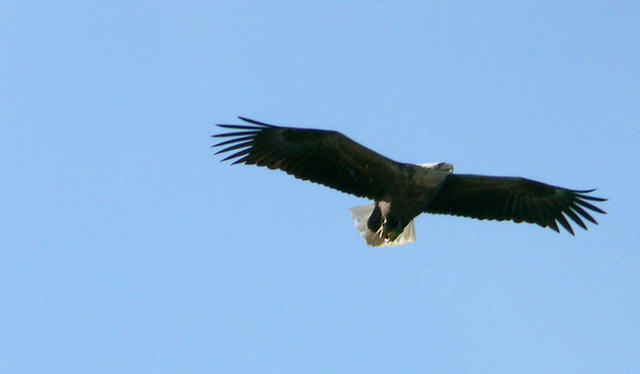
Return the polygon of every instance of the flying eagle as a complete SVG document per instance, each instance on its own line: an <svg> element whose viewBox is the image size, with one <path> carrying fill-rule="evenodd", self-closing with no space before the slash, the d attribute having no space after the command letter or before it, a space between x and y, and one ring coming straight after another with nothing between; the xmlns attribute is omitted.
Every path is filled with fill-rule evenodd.
<svg viewBox="0 0 640 374"><path fill-rule="evenodd" d="M213 135L218 138L230 138L212 147L226 146L215 154L236 151L221 161L235 159L233 164L243 163L282 170L300 179L322 184L340 191L373 200L373 204L351 208L352 217L367 244L375 246L404 244L415 240L413 219L421 213L445 214L490 220L534 223L559 232L558 223L573 235L573 230L567 217L586 230L586 226L582 219L598 224L587 210L605 214L605 212L588 201L599 202L607 200L589 195L593 190L571 190L519 177L504 177L458 174L453 174L453 165L441 162L419 165L394 161L365 147L336 131L276 126L242 117L238 117L248 125L221 124L217 126L235 131Z"/></svg>

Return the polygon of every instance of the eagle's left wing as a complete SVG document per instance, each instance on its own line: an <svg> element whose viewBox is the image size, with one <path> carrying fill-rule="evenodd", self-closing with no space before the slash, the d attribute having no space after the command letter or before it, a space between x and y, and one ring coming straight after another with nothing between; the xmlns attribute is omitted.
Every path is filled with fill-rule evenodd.
<svg viewBox="0 0 640 374"><path fill-rule="evenodd" d="M383 156L365 147L336 131L275 126L242 117L238 117L249 124L241 125L221 124L217 126L237 131L212 136L229 139L214 145L214 147L226 146L216 153L234 152L223 160L236 160L232 163L242 163L282 170L300 179L312 181L341 191L374 200L380 200L387 197L387 188L399 177L401 164Z"/></svg>
<svg viewBox="0 0 640 374"><path fill-rule="evenodd" d="M597 225L596 220L586 211L589 210L604 214L605 212L587 201L601 202L607 199L586 195L595 190L572 190L554 186L523 178L511 177L499 177L472 175L451 174L445 179L439 192L430 204L426 207L425 212L469 217L479 219L535 223L543 227L549 227L559 233L557 221L569 232L573 235L573 230L565 215L586 230L587 228L581 217Z"/></svg>

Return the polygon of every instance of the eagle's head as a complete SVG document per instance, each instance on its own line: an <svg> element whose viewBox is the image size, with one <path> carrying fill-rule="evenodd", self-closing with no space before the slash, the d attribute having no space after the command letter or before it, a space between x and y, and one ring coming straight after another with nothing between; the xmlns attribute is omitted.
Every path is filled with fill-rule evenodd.
<svg viewBox="0 0 640 374"><path fill-rule="evenodd" d="M433 169L445 171L451 173L454 171L454 167L452 164L444 162L432 162L434 163L429 163L417 164L418 166L429 169Z"/></svg>

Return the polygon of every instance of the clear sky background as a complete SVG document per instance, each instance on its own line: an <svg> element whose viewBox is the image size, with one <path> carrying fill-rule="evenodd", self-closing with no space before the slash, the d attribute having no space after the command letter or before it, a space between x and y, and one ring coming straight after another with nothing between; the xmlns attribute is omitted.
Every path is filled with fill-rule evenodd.
<svg viewBox="0 0 640 374"><path fill-rule="evenodd" d="M640 5L636 2L561 2L553 5L401 2L130 2L124 1L2 2L0 9L0 371L5 373L640 373L640 166ZM448 161L461 173L523 176L570 188L598 188L596 195L611 199L601 205L608 213L586 232L576 227L576 237L533 226L424 215L416 220L417 242L396 248L369 248L355 231L347 209L367 201L265 169L221 163L211 150L216 123L234 123L236 114L283 125L336 129L390 158L408 162Z"/></svg>

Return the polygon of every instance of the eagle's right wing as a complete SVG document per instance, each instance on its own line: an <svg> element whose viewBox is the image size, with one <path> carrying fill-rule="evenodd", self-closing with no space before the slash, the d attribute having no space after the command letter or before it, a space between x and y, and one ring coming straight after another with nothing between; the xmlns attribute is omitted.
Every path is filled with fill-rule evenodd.
<svg viewBox="0 0 640 374"><path fill-rule="evenodd" d="M590 210L598 213L605 214L603 210L593 205L588 201L597 202L605 201L607 199L586 195L594 190L572 190L546 184L528 179L515 177L500 177L473 175L450 174L446 177L439 192L426 208L425 212L440 214L445 214L491 220L510 220L517 223L524 222L533 223L559 231L556 221L572 234L575 234L565 215L586 230L587 228L581 217L595 224L596 220L586 211Z"/></svg>
<svg viewBox="0 0 640 374"><path fill-rule="evenodd" d="M379 200L384 198L386 189L398 177L400 164L377 153L355 142L339 132L323 130L280 127L240 117L241 120L251 123L251 125L235 125L221 124L217 126L238 131L213 135L213 137L230 137L231 139L218 143L213 147L228 146L215 154L237 150L223 160L235 159L233 164L242 163L282 170L300 179L312 181L356 196Z"/></svg>

